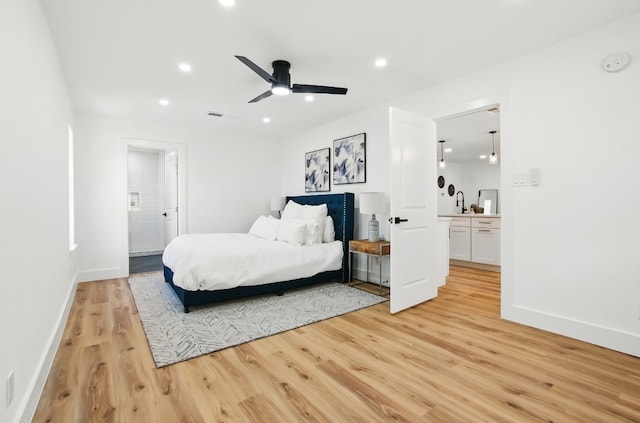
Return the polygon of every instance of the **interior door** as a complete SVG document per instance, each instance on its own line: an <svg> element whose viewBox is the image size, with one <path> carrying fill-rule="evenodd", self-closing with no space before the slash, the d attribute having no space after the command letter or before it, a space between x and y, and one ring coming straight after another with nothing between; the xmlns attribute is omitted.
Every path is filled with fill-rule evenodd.
<svg viewBox="0 0 640 423"><path fill-rule="evenodd" d="M178 234L178 166L177 153L174 151L165 155L165 195L164 220L165 248Z"/></svg>
<svg viewBox="0 0 640 423"><path fill-rule="evenodd" d="M439 235L437 215L436 125L431 119L391 107L390 112L390 138L391 150L390 231L392 250L390 261L390 312L395 313L436 297L438 286L443 283L438 259L443 255L436 249L447 248L446 239L442 242Z"/></svg>

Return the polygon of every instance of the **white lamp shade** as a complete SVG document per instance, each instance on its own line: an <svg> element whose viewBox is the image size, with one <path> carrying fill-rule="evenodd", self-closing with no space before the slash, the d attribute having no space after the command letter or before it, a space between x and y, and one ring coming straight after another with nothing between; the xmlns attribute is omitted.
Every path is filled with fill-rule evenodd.
<svg viewBox="0 0 640 423"><path fill-rule="evenodd" d="M280 211L284 210L285 204L285 197L272 197L270 201L270 210L273 211Z"/></svg>
<svg viewBox="0 0 640 423"><path fill-rule="evenodd" d="M372 214L381 213L384 211L385 203L385 194L381 192L366 192L360 194L359 199L359 209L361 214Z"/></svg>

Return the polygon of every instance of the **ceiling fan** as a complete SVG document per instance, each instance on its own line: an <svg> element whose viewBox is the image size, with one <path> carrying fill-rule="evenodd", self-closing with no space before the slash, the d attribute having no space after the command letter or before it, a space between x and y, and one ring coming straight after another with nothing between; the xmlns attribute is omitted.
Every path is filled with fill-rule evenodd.
<svg viewBox="0 0 640 423"><path fill-rule="evenodd" d="M256 73L263 79L271 84L271 89L261 94L255 98L249 101L249 103L254 103L264 99L273 95L287 95L291 92L296 93L340 94L338 95L344 95L348 92L346 88L301 84L295 84L291 85L290 80L290 62L282 60L276 60L272 62L273 72L271 75L247 58L243 56L236 55L235 57Z"/></svg>

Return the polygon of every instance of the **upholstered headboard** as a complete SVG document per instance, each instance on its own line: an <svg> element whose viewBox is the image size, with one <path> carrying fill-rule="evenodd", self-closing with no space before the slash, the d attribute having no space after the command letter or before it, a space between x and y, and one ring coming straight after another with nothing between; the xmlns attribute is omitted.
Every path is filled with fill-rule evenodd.
<svg viewBox="0 0 640 423"><path fill-rule="evenodd" d="M299 204L317 205L327 203L328 215L332 217L335 226L336 240L343 240L343 250L342 281L349 281L348 257L349 251L349 241L353 239L354 227L354 193L340 193L338 194L331 194L300 196L290 196L286 198L287 201L292 200Z"/></svg>

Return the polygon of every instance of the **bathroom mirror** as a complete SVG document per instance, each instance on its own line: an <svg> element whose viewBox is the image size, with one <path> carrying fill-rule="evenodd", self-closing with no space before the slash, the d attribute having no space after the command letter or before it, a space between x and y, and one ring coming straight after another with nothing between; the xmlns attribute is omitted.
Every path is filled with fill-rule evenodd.
<svg viewBox="0 0 640 423"><path fill-rule="evenodd" d="M498 203L498 189L481 189L478 193L478 203L477 203L479 207L483 207L485 203L485 200L490 200L490 209L489 213L485 209L485 214L497 214L499 212Z"/></svg>

